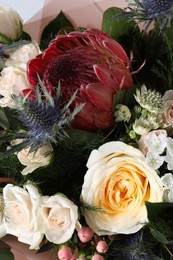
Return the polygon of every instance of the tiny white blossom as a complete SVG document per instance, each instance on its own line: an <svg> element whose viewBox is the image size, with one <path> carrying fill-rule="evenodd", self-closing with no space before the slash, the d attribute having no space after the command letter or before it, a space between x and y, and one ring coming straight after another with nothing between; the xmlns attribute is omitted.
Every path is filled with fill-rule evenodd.
<svg viewBox="0 0 173 260"><path fill-rule="evenodd" d="M161 182L162 180L163 187L165 190L173 188L173 175L170 173L166 173L165 175L161 177Z"/></svg>
<svg viewBox="0 0 173 260"><path fill-rule="evenodd" d="M166 162L167 162L167 169L169 170L173 170L173 157L170 153L168 149L166 151L166 156L164 157Z"/></svg>
<svg viewBox="0 0 173 260"><path fill-rule="evenodd" d="M165 175L161 177L161 179L163 186L164 191L163 196L163 200L169 202L173 202L173 175L170 173L166 173Z"/></svg>
<svg viewBox="0 0 173 260"><path fill-rule="evenodd" d="M155 169L155 170L160 168L164 161L164 157L159 155L159 154L148 152L146 155L145 162L149 165L154 169Z"/></svg>
<svg viewBox="0 0 173 260"><path fill-rule="evenodd" d="M167 140L167 149L171 157L173 157L173 138L168 137Z"/></svg>
<svg viewBox="0 0 173 260"><path fill-rule="evenodd" d="M144 141L145 144L148 149L148 151L154 153L158 154L162 154L164 151L167 145L167 139L165 135L165 134L156 135L155 133L151 133L150 138L145 140Z"/></svg>

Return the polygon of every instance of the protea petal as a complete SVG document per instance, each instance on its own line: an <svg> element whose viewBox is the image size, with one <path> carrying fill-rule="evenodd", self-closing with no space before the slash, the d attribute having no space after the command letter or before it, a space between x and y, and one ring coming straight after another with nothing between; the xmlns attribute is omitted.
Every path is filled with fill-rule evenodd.
<svg viewBox="0 0 173 260"><path fill-rule="evenodd" d="M129 61L128 57L126 53L122 47L119 43L111 39L107 40L105 40L103 41L103 45L117 56L117 60L118 59L123 62L124 62L128 65L129 65Z"/></svg>
<svg viewBox="0 0 173 260"><path fill-rule="evenodd" d="M117 81L120 86L123 79L123 86L124 88L128 88L132 86L133 84L133 82L129 69L127 68L122 64L117 62L117 63L115 62L111 67L111 74L113 78Z"/></svg>
<svg viewBox="0 0 173 260"><path fill-rule="evenodd" d="M108 88L104 88L106 87L100 83L91 83L93 84L89 84L86 86L82 86L80 90L81 95L85 98L91 102L99 109L107 111L112 111L112 104L113 94L113 90Z"/></svg>
<svg viewBox="0 0 173 260"><path fill-rule="evenodd" d="M116 89L114 90L118 89L118 80L117 82L116 78L112 77L110 69L108 65L102 64L98 64L93 66L95 72L98 78L103 84L104 85L109 88Z"/></svg>

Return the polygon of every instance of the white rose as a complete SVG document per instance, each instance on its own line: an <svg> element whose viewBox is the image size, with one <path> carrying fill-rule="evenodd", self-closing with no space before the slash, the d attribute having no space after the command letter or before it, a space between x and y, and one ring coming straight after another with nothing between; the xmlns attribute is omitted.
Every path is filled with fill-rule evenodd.
<svg viewBox="0 0 173 260"><path fill-rule="evenodd" d="M2 107L6 107L15 108L15 103L12 97L12 95L17 95L18 97L21 92L22 91L26 89L30 89L30 85L29 83L26 75L27 63L30 59L35 58L36 55L40 53L39 46L35 43L31 43L23 46L16 50L6 62L5 65L8 66L1 71L0 84L0 95L2 95L2 98L0 98L0 106Z"/></svg>
<svg viewBox="0 0 173 260"><path fill-rule="evenodd" d="M3 70L1 73L2 76L0 78L0 95L4 96L1 98L0 99L0 106L2 107L6 107L15 108L15 105L12 95L17 95L18 97L22 90L29 88L29 87L24 71L20 70L22 69L9 67L4 69Z"/></svg>
<svg viewBox="0 0 173 260"><path fill-rule="evenodd" d="M78 209L76 205L66 197L62 194L58 194L50 197L46 196L41 197L40 207L39 205L37 216L41 226L42 226L42 231L45 235L48 240L56 244L59 244L67 242L72 236L76 227L77 225L78 227Z"/></svg>
<svg viewBox="0 0 173 260"><path fill-rule="evenodd" d="M22 149L22 150L17 153L17 156L21 164L25 165L26 166L22 171L21 173L24 175L28 175L27 174L32 172L38 168L46 166L49 164L52 158L53 154L53 149L51 145L50 144L46 144L41 147L35 152L29 152L30 147Z"/></svg>
<svg viewBox="0 0 173 260"><path fill-rule="evenodd" d="M147 212L145 204L145 201L154 202L162 202L162 184L160 178L154 170L144 162L146 157L137 149L131 146L121 142L114 142L109 142L103 145L97 150L92 151L87 164L88 170L85 176L81 194L81 200L83 204L95 206L101 210L88 210L84 208L84 214L87 224L91 227L93 231L99 235L113 234L118 233L129 234L134 233L141 229L148 220L147 217Z"/></svg>
<svg viewBox="0 0 173 260"><path fill-rule="evenodd" d="M7 66L15 66L20 67L24 69L24 71L26 71L27 63L30 60L34 58L39 54L41 53L37 42L33 42L33 43L26 44L17 49L14 53L10 55L9 60L8 58L5 64Z"/></svg>
<svg viewBox="0 0 173 260"><path fill-rule="evenodd" d="M23 30L22 18L20 16L14 9L7 7L0 7L0 42L5 43L9 43L15 40L19 39L22 34Z"/></svg>
<svg viewBox="0 0 173 260"><path fill-rule="evenodd" d="M37 200L39 199L40 195L37 190L34 186L30 184L26 185L25 189L17 186L13 186L12 184L9 184L4 187L3 192L4 201L5 205L4 216L4 221L6 229L7 234L13 235L17 237L19 241L30 245L30 249L38 249L41 242L43 238L43 234L38 230L38 223L35 222L35 218L36 214L35 214L37 206Z"/></svg>

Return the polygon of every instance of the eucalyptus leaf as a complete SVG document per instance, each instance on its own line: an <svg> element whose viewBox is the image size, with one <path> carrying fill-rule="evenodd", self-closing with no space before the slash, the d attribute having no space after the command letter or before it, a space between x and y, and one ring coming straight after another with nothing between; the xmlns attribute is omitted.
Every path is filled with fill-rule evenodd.
<svg viewBox="0 0 173 260"><path fill-rule="evenodd" d="M15 259L14 256L10 250L11 249L5 248L0 248L0 259L3 260L14 260Z"/></svg>
<svg viewBox="0 0 173 260"><path fill-rule="evenodd" d="M56 18L51 21L44 29L41 36L41 41L40 48L43 50L48 47L49 42L53 39L55 38L59 31L63 29L64 28L68 27L73 28L73 26L71 22L67 18L62 11L56 17Z"/></svg>
<svg viewBox="0 0 173 260"><path fill-rule="evenodd" d="M124 36L128 34L130 33L128 32L138 32L139 34L139 30L138 26L135 21L129 19L128 17L118 18L118 16L125 12L121 9L116 7L113 7L106 10L103 15L102 26L102 30L113 38L113 39L118 40L120 36Z"/></svg>

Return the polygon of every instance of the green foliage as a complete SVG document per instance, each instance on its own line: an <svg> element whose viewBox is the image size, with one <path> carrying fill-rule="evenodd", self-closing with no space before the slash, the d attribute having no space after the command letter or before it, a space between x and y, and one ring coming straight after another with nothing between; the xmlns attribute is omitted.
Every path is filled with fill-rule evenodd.
<svg viewBox="0 0 173 260"><path fill-rule="evenodd" d="M1 127L6 130L7 128L8 130L10 126L9 121L4 111L4 109L0 109L0 127Z"/></svg>
<svg viewBox="0 0 173 260"><path fill-rule="evenodd" d="M162 81L162 93L166 92L165 91L173 88L172 80L173 76L173 41L170 41L165 35L165 43L167 46L167 53L164 60L160 60L160 59L157 60L157 64L154 65L152 70L156 77Z"/></svg>
<svg viewBox="0 0 173 260"><path fill-rule="evenodd" d="M31 37L27 32L23 31L21 37L22 41L23 40L31 41Z"/></svg>
<svg viewBox="0 0 173 260"><path fill-rule="evenodd" d="M129 56L131 50L134 49L134 45L136 37L138 38L140 37L140 33L139 28L136 23L136 22L131 20L131 22L127 17L123 17L120 20L119 15L125 12L122 9L114 7L113 7L106 10L103 15L102 26L102 31L108 34L112 38L120 43L126 50Z"/></svg>
<svg viewBox="0 0 173 260"><path fill-rule="evenodd" d="M70 28L68 27L73 28L73 26L71 22L67 18L62 11L57 15L57 17L50 22L44 29L42 33L41 38L40 48L43 50L47 48L50 41L55 38L59 31L63 29L65 30L66 26L68 28ZM66 29L68 30L70 29Z"/></svg>
<svg viewBox="0 0 173 260"><path fill-rule="evenodd" d="M136 94L136 89L140 87L137 85L135 85L133 86L127 90L119 90L114 97L113 106L113 111L115 111L116 106L119 104L123 104L129 107L129 108L133 107L136 103L134 96L135 92Z"/></svg>
<svg viewBox="0 0 173 260"><path fill-rule="evenodd" d="M146 202L146 204L148 215L149 222L148 226L151 234L155 239L159 244L160 242L162 254L166 255L163 259L165 260L170 259L168 260L172 259L173 255L173 247L172 249L173 243L173 221L172 217L173 213L173 203L167 203L169 202L161 203L152 203Z"/></svg>

